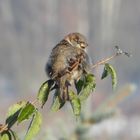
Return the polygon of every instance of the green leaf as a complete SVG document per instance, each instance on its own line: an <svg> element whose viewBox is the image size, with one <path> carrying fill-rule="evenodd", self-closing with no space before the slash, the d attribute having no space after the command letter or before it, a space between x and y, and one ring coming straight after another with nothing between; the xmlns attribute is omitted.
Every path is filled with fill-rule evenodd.
<svg viewBox="0 0 140 140"><path fill-rule="evenodd" d="M53 102L51 107L51 111L54 112L58 111L60 109L64 106L65 102L61 99L60 100L59 94L60 96L60 92L57 88L55 92L53 99L54 97Z"/></svg>
<svg viewBox="0 0 140 140"><path fill-rule="evenodd" d="M101 79L102 79L106 78L109 74L109 73L106 68L107 67L104 67L104 71L103 71Z"/></svg>
<svg viewBox="0 0 140 140"><path fill-rule="evenodd" d="M48 96L50 92L52 85L53 87L54 81L53 80L49 80L45 82L41 85L41 86L39 90L37 98L40 103L41 103L41 107L43 107L46 102L48 98Z"/></svg>
<svg viewBox="0 0 140 140"><path fill-rule="evenodd" d="M111 65L107 63L106 62L105 67L104 69L108 72L107 73L111 75L112 83L112 88L115 89L117 84L117 75L115 70L112 65ZM103 71L103 73L104 73L104 72ZM107 74L107 76L108 76L108 75ZM103 79L103 78L102 77L102 79Z"/></svg>
<svg viewBox="0 0 140 140"><path fill-rule="evenodd" d="M78 80L75 84L76 90L77 90L77 94L78 94L82 91L84 83L84 78L82 78Z"/></svg>
<svg viewBox="0 0 140 140"><path fill-rule="evenodd" d="M19 114L21 110L26 104L28 102L22 101L19 102L11 106L8 111L7 116L6 123L6 125L7 123L9 128L13 126L16 122Z"/></svg>
<svg viewBox="0 0 140 140"><path fill-rule="evenodd" d="M11 130L9 130L11 134L13 139L11 140L19 140L18 136L17 136L16 132L15 132Z"/></svg>
<svg viewBox="0 0 140 140"><path fill-rule="evenodd" d="M95 77L93 74L87 74L85 77L85 82L83 88L83 89L79 95L80 100L83 101L87 99L92 91L94 90L96 86Z"/></svg>
<svg viewBox="0 0 140 140"><path fill-rule="evenodd" d="M81 104L80 100L76 94L72 91L70 91L69 94L70 102L73 109L74 114L75 116L79 116L81 112Z"/></svg>
<svg viewBox="0 0 140 140"><path fill-rule="evenodd" d="M3 132L1 135L0 133L0 140L12 140L12 137L9 131L5 131L7 132Z"/></svg>
<svg viewBox="0 0 140 140"><path fill-rule="evenodd" d="M28 102L22 109L20 112L19 116L18 117L18 123L20 123L25 120L28 119L29 119L30 116L34 113L36 109L35 108L33 104L32 106L32 104Z"/></svg>
<svg viewBox="0 0 140 140"><path fill-rule="evenodd" d="M37 111L36 111L33 117L29 127L26 135L24 140L30 140L34 138L32 137L35 137L39 131L42 123L42 118L41 114Z"/></svg>

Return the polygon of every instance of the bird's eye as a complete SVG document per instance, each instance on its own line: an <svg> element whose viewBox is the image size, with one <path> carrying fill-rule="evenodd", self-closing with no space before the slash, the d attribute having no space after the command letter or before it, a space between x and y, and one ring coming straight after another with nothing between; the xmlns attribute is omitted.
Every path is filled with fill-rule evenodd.
<svg viewBox="0 0 140 140"><path fill-rule="evenodd" d="M85 46L82 46L81 44L81 48L84 49L85 49Z"/></svg>
<svg viewBox="0 0 140 140"><path fill-rule="evenodd" d="M87 48L86 47L85 43L81 42L80 45L81 48L83 49Z"/></svg>
<svg viewBox="0 0 140 140"><path fill-rule="evenodd" d="M74 38L73 40L78 43L79 42L78 38Z"/></svg>

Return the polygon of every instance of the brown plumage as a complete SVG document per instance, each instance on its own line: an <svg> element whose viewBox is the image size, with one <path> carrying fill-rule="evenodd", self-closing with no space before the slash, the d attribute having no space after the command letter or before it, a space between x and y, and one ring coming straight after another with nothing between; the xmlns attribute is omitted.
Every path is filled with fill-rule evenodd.
<svg viewBox="0 0 140 140"><path fill-rule="evenodd" d="M82 34L78 33L72 33L68 35L53 48L48 62L46 66L46 71L49 77L55 81L60 91L60 95L61 99L66 100L68 100L68 86L72 84L80 78L83 74L84 73L88 71L89 67L89 61L88 56L86 52L87 42L85 38Z"/></svg>

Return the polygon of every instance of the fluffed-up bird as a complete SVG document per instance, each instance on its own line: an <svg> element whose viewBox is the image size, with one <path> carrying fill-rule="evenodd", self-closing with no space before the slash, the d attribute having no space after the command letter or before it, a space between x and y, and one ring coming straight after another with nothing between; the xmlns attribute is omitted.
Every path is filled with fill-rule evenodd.
<svg viewBox="0 0 140 140"><path fill-rule="evenodd" d="M88 72L90 68L89 58L87 53L86 50L88 45L87 42L86 38L82 34L78 33L70 33L53 48L46 66L46 72L50 79L54 80L57 86L57 87L60 91L60 98L65 101L68 100L69 100L68 89L69 86L76 82L81 78L83 74Z"/></svg>

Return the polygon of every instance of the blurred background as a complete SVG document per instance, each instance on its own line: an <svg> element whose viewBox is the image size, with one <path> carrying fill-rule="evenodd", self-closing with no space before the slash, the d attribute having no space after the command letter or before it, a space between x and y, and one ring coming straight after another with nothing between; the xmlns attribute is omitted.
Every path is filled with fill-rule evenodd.
<svg viewBox="0 0 140 140"><path fill-rule="evenodd" d="M111 81L109 78L102 81L100 79L103 68L102 66L93 71L97 80L97 87L95 92L90 97L84 106L85 113L88 118L97 110L104 101L114 94L124 95L120 100L116 102L113 109L117 115L113 115L112 118L104 120L96 124L84 124L84 126L88 127L88 132L84 134L88 136L88 140L97 139L115 140L118 139L135 140L140 139L140 120L139 116L140 100L139 88L140 84L140 63L139 59L140 46L140 0L134 0L83 0L36 0L0 0L0 123L4 123L7 110L8 110L9 106L21 100L33 100L36 98L37 92L40 86L47 78L45 71L45 66L52 48L66 35L71 32L79 32L85 35L89 43L89 53L94 63L115 53L114 46L117 45L122 49L133 54L131 58L123 56L118 57L110 62L116 69L118 77L118 85L115 93L112 92ZM49 109L51 102L51 98L42 111L44 120L43 126L38 138L43 140L46 139L50 140L79 139L87 140L81 136L77 137L77 130L81 124L75 120L70 107L67 105L60 111L56 113L50 113ZM24 130L18 132L23 136L25 128L21 128Z"/></svg>

